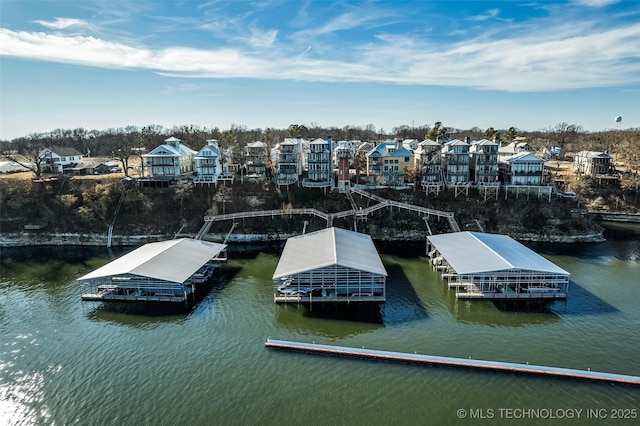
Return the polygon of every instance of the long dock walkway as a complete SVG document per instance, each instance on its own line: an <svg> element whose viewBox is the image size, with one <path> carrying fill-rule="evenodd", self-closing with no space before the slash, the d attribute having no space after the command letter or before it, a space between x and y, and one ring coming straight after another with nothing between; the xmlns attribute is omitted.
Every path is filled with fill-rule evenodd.
<svg viewBox="0 0 640 426"><path fill-rule="evenodd" d="M368 359L407 362L420 364L470 368L486 370L538 375L619 383L634 385L640 385L640 377L627 375L544 366L481 360L437 356L385 351L361 348L343 347L272 339L268 338L265 343L265 347L277 349L342 356Z"/></svg>

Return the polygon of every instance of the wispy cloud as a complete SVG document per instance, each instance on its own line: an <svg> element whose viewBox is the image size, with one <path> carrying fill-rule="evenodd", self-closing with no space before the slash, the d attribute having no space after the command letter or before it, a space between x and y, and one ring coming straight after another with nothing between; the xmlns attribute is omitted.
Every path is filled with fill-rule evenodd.
<svg viewBox="0 0 640 426"><path fill-rule="evenodd" d="M0 28L0 55L105 68L146 69L166 76L205 78L243 78L335 82L375 82L420 85L442 85L519 92L546 91L631 84L640 84L640 23L634 22L619 26L603 25L597 21L562 22L551 19L515 24L505 24L506 28L497 30L492 26L472 32L472 38L458 38L454 41L432 38L438 35L426 32L420 34L384 27L395 18L388 10L381 10L368 15L351 11L339 14L322 25L285 35L274 29L263 29L258 21L244 27L244 32L231 35L233 43L219 44L217 48L196 48L177 45L157 48L124 41L111 41L106 36L68 35L58 30L88 25L85 21L59 18L50 22L39 22L54 31L50 33L18 31ZM374 29L366 40L357 43L345 42L334 34L364 27ZM217 21L209 20L207 25L214 27L216 22L220 22L216 32L222 33L230 26L241 27L240 22L233 23L220 17ZM473 18L479 21L498 16L501 11L494 9Z"/></svg>
<svg viewBox="0 0 640 426"><path fill-rule="evenodd" d="M620 0L574 0L573 3L581 6L594 7L600 8L601 7L605 7L614 4L619 3Z"/></svg>
<svg viewBox="0 0 640 426"><path fill-rule="evenodd" d="M250 28L251 36L248 41L251 46L262 48L269 47L273 46L277 39L278 34L278 30L273 30L263 31L256 28Z"/></svg>
<svg viewBox="0 0 640 426"><path fill-rule="evenodd" d="M495 18L500 13L499 9L491 9L486 12L486 13L468 18L468 20L475 21L480 21L480 22L489 20Z"/></svg>
<svg viewBox="0 0 640 426"><path fill-rule="evenodd" d="M84 20L67 18L60 18L58 17L51 21L38 20L32 21L47 28L59 30L71 28L90 28L93 26Z"/></svg>

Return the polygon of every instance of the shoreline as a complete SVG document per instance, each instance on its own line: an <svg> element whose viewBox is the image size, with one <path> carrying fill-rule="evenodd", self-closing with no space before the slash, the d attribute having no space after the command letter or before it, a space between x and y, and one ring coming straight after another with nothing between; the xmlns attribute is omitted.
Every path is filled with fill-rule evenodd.
<svg viewBox="0 0 640 426"><path fill-rule="evenodd" d="M51 246L70 246L107 247L107 234L21 232L0 234L0 248ZM592 233L571 235L554 235L530 233L515 233L508 235L519 241L549 243L594 243L605 242L604 231ZM143 244L181 237L194 238L195 234L166 235L159 234L155 235L137 235L123 236L113 235L111 247L139 246ZM283 242L300 233L280 233L276 234L232 234L226 242L240 244ZM384 243L395 242L423 242L425 238L417 238L416 234L405 235L406 238L393 238L373 239ZM226 234L208 234L204 241L221 242L225 240Z"/></svg>

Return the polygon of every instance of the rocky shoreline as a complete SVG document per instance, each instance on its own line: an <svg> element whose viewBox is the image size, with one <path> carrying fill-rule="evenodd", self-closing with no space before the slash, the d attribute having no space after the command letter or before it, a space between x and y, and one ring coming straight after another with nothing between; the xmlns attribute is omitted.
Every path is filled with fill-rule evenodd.
<svg viewBox="0 0 640 426"><path fill-rule="evenodd" d="M19 247L52 246L80 246L107 247L107 233L100 234L92 233L57 233L35 232L22 232L18 233L0 233L0 248ZM530 233L517 233L509 236L517 240L532 242L571 243L594 243L606 241L604 231L581 234L567 235L554 235ZM229 239L229 243L247 244L261 242L280 242L299 234L293 233L278 233L276 234L232 234ZM123 236L113 235L112 240L112 247L137 246L148 243L175 238L174 235L135 235ZM396 234L391 239L389 235L383 235L376 240L387 242L399 241L414 242L424 241L424 237L417 232L404 232ZM206 236L206 241L222 242L227 235L211 233ZM181 234L177 237L184 237L193 238L194 234Z"/></svg>

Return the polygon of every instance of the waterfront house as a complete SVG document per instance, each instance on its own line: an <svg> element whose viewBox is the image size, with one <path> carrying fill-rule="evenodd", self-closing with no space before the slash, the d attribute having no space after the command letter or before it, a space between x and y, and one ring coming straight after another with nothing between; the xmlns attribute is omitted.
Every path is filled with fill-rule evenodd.
<svg viewBox="0 0 640 426"><path fill-rule="evenodd" d="M500 165L503 183L507 185L516 185L539 186L544 184L543 173L545 160L527 151L523 151L508 158L505 162Z"/></svg>
<svg viewBox="0 0 640 426"><path fill-rule="evenodd" d="M218 140L211 139L206 141L208 143L194 156L194 178L193 180L195 184L217 184L219 178L223 172L221 153Z"/></svg>
<svg viewBox="0 0 640 426"><path fill-rule="evenodd" d="M574 155L574 170L579 174L588 176L611 175L613 171L612 157L608 153L591 151L580 151Z"/></svg>
<svg viewBox="0 0 640 426"><path fill-rule="evenodd" d="M251 179L264 180L267 175L267 170L270 166L269 161L269 152L267 144L261 141L257 141L252 143L247 144L245 153L246 155L246 165L247 173L246 177Z"/></svg>
<svg viewBox="0 0 640 426"><path fill-rule="evenodd" d="M303 149L301 139L287 138L277 146L277 164L276 185L290 185L297 182L303 170L303 161L302 163Z"/></svg>
<svg viewBox="0 0 640 426"><path fill-rule="evenodd" d="M463 184L467 184L470 182L469 175L469 164L470 158L469 154L470 144L464 141L456 139L444 143L441 153L444 176L445 183L454 185Z"/></svg>
<svg viewBox="0 0 640 426"><path fill-rule="evenodd" d="M194 168L194 157L198 153L180 142L180 138L170 137L164 141L165 143L157 147L147 154L142 155L145 169L148 171L148 176L151 180L162 181L170 181L193 174Z"/></svg>
<svg viewBox="0 0 640 426"><path fill-rule="evenodd" d="M309 151L307 155L307 159L308 177L301 182L304 187L333 187L333 169L332 146L332 140L330 136L327 140L319 138L314 140L309 143Z"/></svg>
<svg viewBox="0 0 640 426"><path fill-rule="evenodd" d="M433 140L427 139L418 144L416 149L414 151L414 161L417 171L421 176L422 183L434 183L442 181L441 145Z"/></svg>
<svg viewBox="0 0 640 426"><path fill-rule="evenodd" d="M472 142L470 149L470 176L472 181L478 185L487 185L489 186L498 184L498 143L493 141L483 139L479 141Z"/></svg>
<svg viewBox="0 0 640 426"><path fill-rule="evenodd" d="M373 242L369 235L333 227L290 238L288 238L273 276L274 282L274 302L312 303L321 302L384 302L386 297L386 281L387 273Z"/></svg>
<svg viewBox="0 0 640 426"><path fill-rule="evenodd" d="M367 155L367 174L369 183L376 185L392 185L390 186L402 185L407 182L408 177L406 171L407 166L412 165L413 154L402 146L402 142L398 140L394 141L389 140L379 144L371 151Z"/></svg>
<svg viewBox="0 0 640 426"><path fill-rule="evenodd" d="M37 155L40 160L42 173L47 174L61 174L66 173L70 170L83 162L83 155L74 148L66 147L53 147L44 149Z"/></svg>
<svg viewBox="0 0 640 426"><path fill-rule="evenodd" d="M569 273L510 237L502 235L473 232L457 232L446 234L427 236L427 255L433 267L439 271L450 287L456 289L456 297L471 299L545 299L566 298L569 284Z"/></svg>

